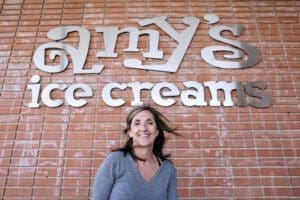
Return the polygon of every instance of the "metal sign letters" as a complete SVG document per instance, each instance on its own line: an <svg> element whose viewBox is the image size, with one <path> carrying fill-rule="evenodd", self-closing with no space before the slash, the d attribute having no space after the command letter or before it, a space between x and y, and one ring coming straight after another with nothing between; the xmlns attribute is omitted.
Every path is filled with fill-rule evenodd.
<svg viewBox="0 0 300 200"><path fill-rule="evenodd" d="M234 102L232 101L231 92L236 89L238 95L238 99L235 105L240 106L267 107L272 104L272 100L271 96L263 91L267 85L263 82L251 82L246 84L241 82L211 81L204 82L203 84L195 81L186 81L182 83L186 90L180 92L176 85L168 82L156 83L145 82L119 83L114 82L106 84L102 90L102 98L105 103L110 106L123 106L126 102L120 98L113 98L111 94L113 90L122 90L131 89L133 99L130 104L134 106L142 104L140 94L142 90L150 90L153 101L159 105L164 106L170 106L176 103L175 97L179 97L183 105L188 106L233 106ZM35 51L33 57L33 61L36 67L43 72L52 73L59 73L64 71L70 65L69 56L73 62L73 74L100 74L106 66L96 64L87 68L85 64L88 53L90 42L90 32L84 28L77 26L61 26L50 30L46 36L53 41L39 46ZM254 47L244 42L229 39L220 35L224 31L228 31L237 37L242 35L243 27L239 25L216 25L209 29L209 37L230 46L212 46L206 47L199 51L204 61L214 67L233 70L252 67L261 61L261 53ZM138 24L144 27L154 24L176 42L177 46L168 58L167 63L143 63L139 58L125 58L123 62L124 67L134 69L151 70L165 72L177 72L195 33L199 25L200 20L194 17L186 17L181 20L186 26L185 30L179 31L175 30L168 22L166 16L161 16L153 18L140 20ZM74 107L80 107L87 104L87 100L83 99L93 95L92 89L88 84L82 83L76 83L71 85L54 83L46 85L42 90L40 80L41 79L38 75L34 75L31 79L32 83L27 86L31 92L32 98L27 107L35 108L39 107L39 97L45 105L51 107L58 107L65 103ZM142 52L142 57L160 60L164 58L164 52L159 49L159 41L160 35L159 31L150 29L140 30L135 27L127 27L120 29L117 27L98 27L94 30L103 37L103 49L96 53L96 58L110 58L119 57L115 50L119 34L128 34L129 38L129 43L128 48L124 49L125 52L139 52L138 45L140 35L147 35L149 39L148 52ZM79 37L79 41L77 46L69 44L63 41L71 32L78 32ZM204 18L208 24L213 24L219 22L219 16L212 14L204 15ZM54 90L64 92L65 102L61 99L52 99L51 94ZM47 55L51 61L59 57L60 63L53 65L46 64ZM218 90L224 90L224 99L222 105L217 95ZM208 88L210 92L210 100L205 99L204 93L205 88ZM244 96L247 94L255 99L254 100L246 101ZM223 59L216 56L219 52L223 52Z"/></svg>

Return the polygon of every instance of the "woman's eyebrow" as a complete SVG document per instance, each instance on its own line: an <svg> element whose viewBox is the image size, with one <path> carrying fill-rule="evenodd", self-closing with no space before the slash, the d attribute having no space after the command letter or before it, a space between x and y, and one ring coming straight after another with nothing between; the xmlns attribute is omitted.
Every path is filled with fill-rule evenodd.
<svg viewBox="0 0 300 200"><path fill-rule="evenodd" d="M153 118L149 118L145 120L147 121L151 121L151 122L155 120ZM134 124L136 122L140 122L142 120L138 119L133 120Z"/></svg>

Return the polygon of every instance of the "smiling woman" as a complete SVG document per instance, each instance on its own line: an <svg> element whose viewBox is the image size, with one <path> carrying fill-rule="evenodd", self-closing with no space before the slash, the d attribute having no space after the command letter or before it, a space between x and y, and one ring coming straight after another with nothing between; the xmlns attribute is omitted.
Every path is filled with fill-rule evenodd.
<svg viewBox="0 0 300 200"><path fill-rule="evenodd" d="M93 189L93 200L110 200L114 199L119 200L150 200L154 199L167 200L174 200L178 199L177 192L177 178L175 166L167 159L170 155L163 154L163 146L165 142L165 131L177 135L174 128L168 125L165 117L155 109L149 106L141 106L133 109L126 118L127 126L123 132L128 135L128 139L123 147L109 154L107 158L99 168L95 177Z"/></svg>

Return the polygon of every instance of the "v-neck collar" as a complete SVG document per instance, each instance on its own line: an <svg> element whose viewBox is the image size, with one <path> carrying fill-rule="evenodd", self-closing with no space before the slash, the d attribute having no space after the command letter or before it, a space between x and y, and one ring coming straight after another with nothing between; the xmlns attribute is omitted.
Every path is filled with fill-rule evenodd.
<svg viewBox="0 0 300 200"><path fill-rule="evenodd" d="M138 168L137 167L136 163L130 154L128 154L130 162L131 162L131 167L132 165L133 170L132 172L134 177L140 182L145 184L149 184L155 180L159 174L164 165L164 162L162 161L160 166L159 167L156 171L154 175L152 176L150 180L146 181L141 174Z"/></svg>

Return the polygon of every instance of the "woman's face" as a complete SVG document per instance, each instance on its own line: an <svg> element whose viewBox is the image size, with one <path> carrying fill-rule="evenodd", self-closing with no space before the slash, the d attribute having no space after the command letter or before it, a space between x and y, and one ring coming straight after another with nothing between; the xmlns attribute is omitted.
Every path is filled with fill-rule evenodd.
<svg viewBox="0 0 300 200"><path fill-rule="evenodd" d="M133 146L146 147L153 147L154 141L157 135L158 135L158 131L156 123L153 115L150 111L146 110L143 110L134 116L130 125L130 129L128 132L129 136L132 137L133 141Z"/></svg>

